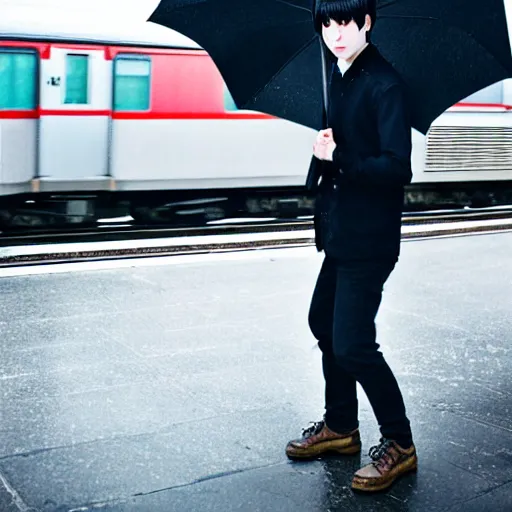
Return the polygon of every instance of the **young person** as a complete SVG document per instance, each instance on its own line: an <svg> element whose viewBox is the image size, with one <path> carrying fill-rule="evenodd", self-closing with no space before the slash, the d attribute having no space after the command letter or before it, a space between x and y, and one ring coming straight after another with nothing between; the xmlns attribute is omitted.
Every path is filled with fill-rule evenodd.
<svg viewBox="0 0 512 512"><path fill-rule="evenodd" d="M328 129L320 131L313 149L315 157L324 161L324 171L318 190L315 223L317 248L325 253L310 307L309 324L322 352L322 362L325 381L325 414L323 420L304 430L302 437L288 443L286 453L290 458L307 459L332 451L344 454L358 453L361 449L356 382L360 383L370 402L379 424L382 437L379 444L370 449L371 462L353 475L352 488L363 491L377 491L389 487L397 477L416 468L417 458L409 421L400 389L376 342L375 318L381 301L383 286L399 258L404 186L411 182L411 126L404 85L400 77L371 42L370 35L376 21L376 0L317 0L315 27L329 51L333 64L329 85Z"/></svg>

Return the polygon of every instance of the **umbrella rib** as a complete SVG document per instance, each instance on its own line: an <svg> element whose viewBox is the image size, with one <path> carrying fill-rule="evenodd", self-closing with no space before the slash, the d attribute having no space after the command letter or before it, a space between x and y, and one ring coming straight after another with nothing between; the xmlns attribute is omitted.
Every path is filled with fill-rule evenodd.
<svg viewBox="0 0 512 512"><path fill-rule="evenodd" d="M390 0L386 2L382 2L378 7L378 9L379 11L395 4L396 4L396 0Z"/></svg>
<svg viewBox="0 0 512 512"><path fill-rule="evenodd" d="M190 8L194 8L198 6L198 4L202 4L202 0L197 0L196 2L189 4L183 5L179 5L175 6L170 9L171 11L182 10ZM293 8L306 11L310 13L311 13L311 9L304 7L291 3L287 0L273 0L277 3L281 3Z"/></svg>
<svg viewBox="0 0 512 512"><path fill-rule="evenodd" d="M486 54L490 56L495 63L504 71L505 71L506 75L510 77L511 76L512 68L507 69L496 57L489 49L484 46L470 33L461 29L461 28L454 25L450 25L457 28L463 32L473 40Z"/></svg>
<svg viewBox="0 0 512 512"><path fill-rule="evenodd" d="M304 10L310 13L311 13L311 10L305 7L300 6L295 4L293 4L286 0L274 0L278 3L281 3L293 8L299 9L300 10Z"/></svg>
<svg viewBox="0 0 512 512"><path fill-rule="evenodd" d="M391 19L412 19L425 20L442 21L437 17L427 16L405 15L390 15L380 14L378 19L384 19L382 18Z"/></svg>
<svg viewBox="0 0 512 512"><path fill-rule="evenodd" d="M265 85L255 92L252 99L254 101L275 79L294 59L304 51L313 43L314 43L318 36L314 36L296 52L293 56L288 59L274 75L269 79Z"/></svg>

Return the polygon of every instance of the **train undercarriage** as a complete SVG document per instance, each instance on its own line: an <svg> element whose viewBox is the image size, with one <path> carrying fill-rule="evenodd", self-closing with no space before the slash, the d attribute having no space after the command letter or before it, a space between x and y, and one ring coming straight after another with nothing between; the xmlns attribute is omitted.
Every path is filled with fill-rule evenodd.
<svg viewBox="0 0 512 512"><path fill-rule="evenodd" d="M0 227L1 231L36 229L70 229L74 227L92 227L112 219L142 226L152 225L195 226L232 218L285 219L294 219L312 216L314 211L314 197L302 188L298 188L154 191L83 193L70 192L66 193L24 194L0 198ZM459 183L413 184L406 188L404 212L444 209L478 208L512 204L512 181Z"/></svg>

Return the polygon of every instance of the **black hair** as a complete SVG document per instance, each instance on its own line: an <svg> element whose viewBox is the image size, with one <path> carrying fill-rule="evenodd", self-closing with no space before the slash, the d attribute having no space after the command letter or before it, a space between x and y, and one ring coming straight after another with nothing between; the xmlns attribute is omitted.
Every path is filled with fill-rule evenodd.
<svg viewBox="0 0 512 512"><path fill-rule="evenodd" d="M322 24L327 26L329 20L333 20L340 24L344 22L348 23L354 20L361 31L365 23L366 14L371 17L371 26L368 35L368 39L376 21L376 0L316 0L314 15L314 27L316 32L322 34Z"/></svg>

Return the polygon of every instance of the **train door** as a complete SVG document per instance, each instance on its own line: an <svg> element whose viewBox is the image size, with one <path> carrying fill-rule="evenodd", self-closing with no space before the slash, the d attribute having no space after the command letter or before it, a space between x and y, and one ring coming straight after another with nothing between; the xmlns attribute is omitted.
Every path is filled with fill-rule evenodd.
<svg viewBox="0 0 512 512"><path fill-rule="evenodd" d="M9 47L0 47L0 197L5 194L24 192L30 189L30 184L36 172L37 111L38 56L36 51L29 48Z"/></svg>
<svg viewBox="0 0 512 512"><path fill-rule="evenodd" d="M112 66L111 61L106 59L104 50L88 50L51 47L50 59L43 59L41 63L39 173L40 178L62 181L76 181L83 178L92 178L108 175L108 149L111 112Z"/></svg>

